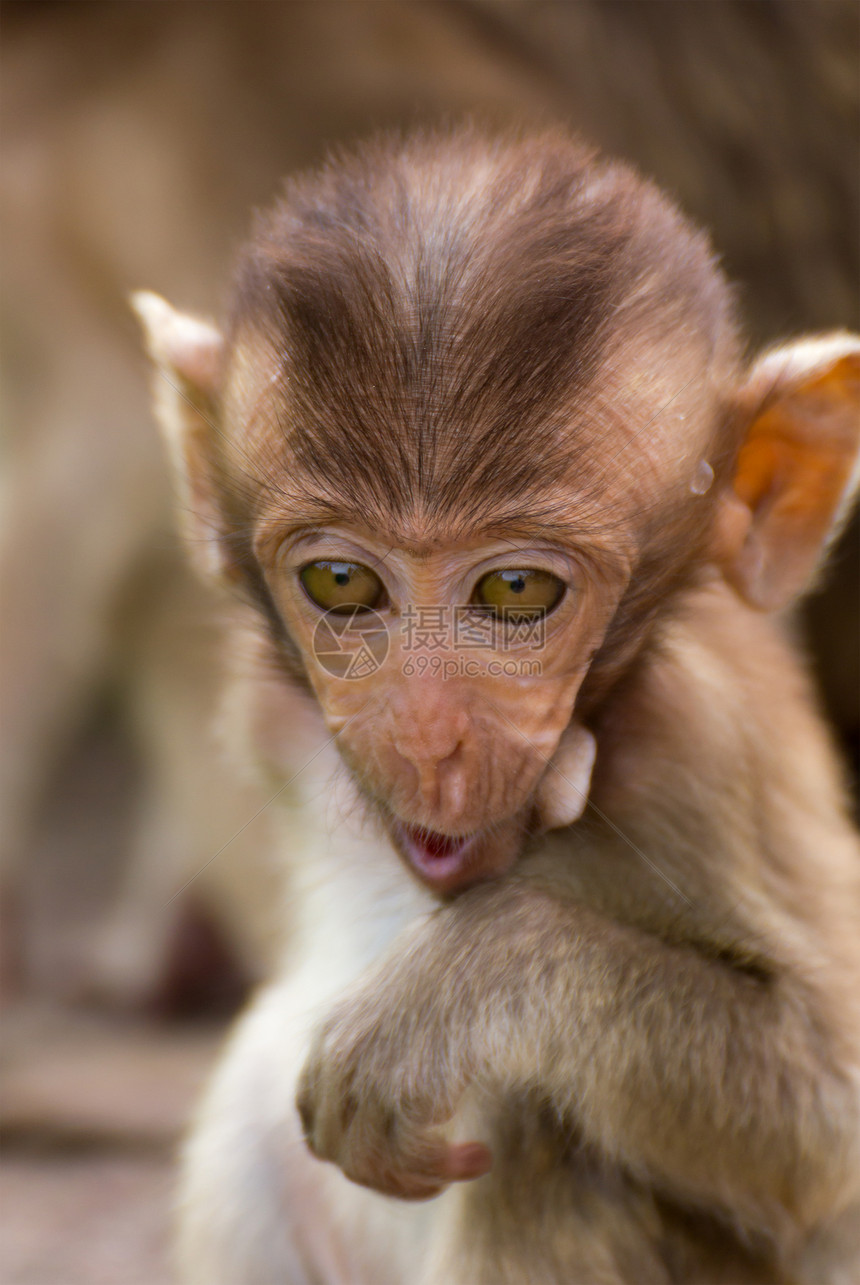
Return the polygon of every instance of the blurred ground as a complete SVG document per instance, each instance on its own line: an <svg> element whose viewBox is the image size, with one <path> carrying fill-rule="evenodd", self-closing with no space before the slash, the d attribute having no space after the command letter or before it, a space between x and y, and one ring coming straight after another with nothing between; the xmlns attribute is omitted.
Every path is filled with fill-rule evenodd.
<svg viewBox="0 0 860 1285"><path fill-rule="evenodd" d="M165 1228L167 1220L169 1167L163 1160L143 1157L111 1156L8 1156L0 1170L0 1198L2 1202L2 1261L5 1281L25 1285L164 1285L169 1279L165 1258Z"/></svg>
<svg viewBox="0 0 860 1285"><path fill-rule="evenodd" d="M165 1285L169 1280L167 1245L176 1144L220 1042L219 1028L156 1024L29 1004L15 1007L5 1015L0 1072L0 1126L4 1139L4 1156L0 1166L0 1269L4 1285Z"/></svg>

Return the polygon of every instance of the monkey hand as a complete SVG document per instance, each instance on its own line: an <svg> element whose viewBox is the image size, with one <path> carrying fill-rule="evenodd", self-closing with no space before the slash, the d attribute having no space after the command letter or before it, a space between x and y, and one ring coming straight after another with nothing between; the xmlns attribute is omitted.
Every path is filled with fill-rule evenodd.
<svg viewBox="0 0 860 1285"><path fill-rule="evenodd" d="M352 1181L400 1199L419 1200L437 1195L448 1183L476 1178L490 1169L490 1151L479 1142L451 1143L443 1137L440 1126L450 1119L473 1073L463 1029L444 1018L444 995L434 994L430 975L419 976L415 954L411 954L375 976L337 1006L318 1029L299 1082L297 1104L307 1142L316 1157L336 1163Z"/></svg>

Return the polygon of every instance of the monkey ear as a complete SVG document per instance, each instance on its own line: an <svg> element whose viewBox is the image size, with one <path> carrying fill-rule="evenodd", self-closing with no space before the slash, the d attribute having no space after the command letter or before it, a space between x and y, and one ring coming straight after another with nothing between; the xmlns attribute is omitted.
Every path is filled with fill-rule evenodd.
<svg viewBox="0 0 860 1285"><path fill-rule="evenodd" d="M733 492L723 501L717 545L726 577L751 605L763 610L777 610L809 586L825 551L846 518L860 478L860 336L840 333L804 340L772 350L756 361L740 394L740 408L749 425L737 462Z"/></svg>
<svg viewBox="0 0 860 1285"><path fill-rule="evenodd" d="M211 324L179 312L156 293L141 291L133 294L129 300L144 329L147 348L156 370L155 411L167 447L179 500L180 524L196 569L208 577L222 578L228 573L222 542L223 524L212 487L214 453L223 344L221 333Z"/></svg>

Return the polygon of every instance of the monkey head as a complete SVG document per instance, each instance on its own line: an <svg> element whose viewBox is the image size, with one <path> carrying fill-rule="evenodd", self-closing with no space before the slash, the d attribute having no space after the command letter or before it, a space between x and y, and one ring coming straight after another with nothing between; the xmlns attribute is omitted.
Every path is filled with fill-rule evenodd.
<svg viewBox="0 0 860 1285"><path fill-rule="evenodd" d="M586 803L595 744L588 719L692 584L719 574L762 610L783 606L806 585L850 489L857 448L858 341L841 335L780 348L744 370L729 291L705 239L648 182L559 135L500 141L464 132L374 142L288 185L239 257L225 332L176 312L155 295L135 296L161 378L156 392L199 567L241 588L259 609L283 672L311 687L359 786L378 807L396 846L421 878L439 892L450 892L509 868L533 828L572 823Z"/></svg>

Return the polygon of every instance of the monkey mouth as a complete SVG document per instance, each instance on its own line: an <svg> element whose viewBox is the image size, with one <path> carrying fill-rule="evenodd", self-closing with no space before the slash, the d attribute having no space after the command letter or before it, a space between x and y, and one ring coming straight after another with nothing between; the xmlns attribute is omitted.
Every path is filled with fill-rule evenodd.
<svg viewBox="0 0 860 1285"><path fill-rule="evenodd" d="M471 882L470 873L475 849L480 836L476 833L463 836L452 836L433 831L424 827L413 826L397 821L394 827L394 835L399 847L420 878L437 892L444 892L462 887Z"/></svg>

